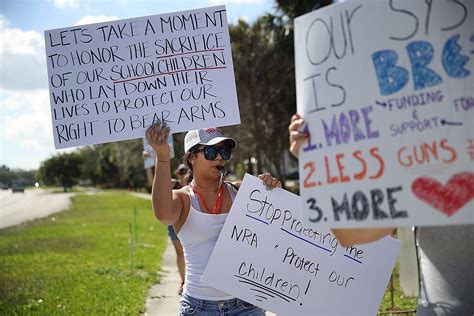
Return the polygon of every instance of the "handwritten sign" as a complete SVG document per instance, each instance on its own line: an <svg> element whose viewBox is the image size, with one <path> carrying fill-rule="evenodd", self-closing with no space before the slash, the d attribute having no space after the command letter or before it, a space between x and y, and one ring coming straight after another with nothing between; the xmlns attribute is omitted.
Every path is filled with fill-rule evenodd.
<svg viewBox="0 0 474 316"><path fill-rule="evenodd" d="M45 31L45 39L53 133L56 148L62 148L143 137L146 128L154 122L167 122L173 133L183 131L208 127L239 124L240 120L225 6L208 8L51 30Z"/></svg>
<svg viewBox="0 0 474 316"><path fill-rule="evenodd" d="M153 149L148 142L146 138L143 138L143 145L144 151L148 152L150 156L144 157L144 167L145 169L153 167L155 165L156 155L155 151ZM174 144L172 135L169 135L167 139L167 143L169 144L170 150L170 158L172 158L175 156L174 149Z"/></svg>
<svg viewBox="0 0 474 316"><path fill-rule="evenodd" d="M352 1L327 7L295 19L296 78L298 111L308 123L305 129L310 135L309 140L300 152L300 167L301 191L304 222L309 225L323 225L329 227L364 227L417 226L474 223L473 201L474 193L474 135L473 131L474 111L474 2L469 0L451 1Z"/></svg>
<svg viewBox="0 0 474 316"><path fill-rule="evenodd" d="M375 315L386 287L400 249L400 242L390 237L377 242L361 246L342 247L334 236L327 230L314 229L304 226L301 220L300 197L282 189L266 190L261 181L255 177L246 174L204 273L203 281L216 288L280 315Z"/></svg>

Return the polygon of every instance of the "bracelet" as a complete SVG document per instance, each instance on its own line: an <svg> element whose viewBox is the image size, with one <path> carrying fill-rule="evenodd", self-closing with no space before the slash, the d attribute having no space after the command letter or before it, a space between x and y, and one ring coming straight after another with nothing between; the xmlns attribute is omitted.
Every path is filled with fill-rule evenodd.
<svg viewBox="0 0 474 316"><path fill-rule="evenodd" d="M170 162L170 160L158 160L160 159L156 160L159 162Z"/></svg>

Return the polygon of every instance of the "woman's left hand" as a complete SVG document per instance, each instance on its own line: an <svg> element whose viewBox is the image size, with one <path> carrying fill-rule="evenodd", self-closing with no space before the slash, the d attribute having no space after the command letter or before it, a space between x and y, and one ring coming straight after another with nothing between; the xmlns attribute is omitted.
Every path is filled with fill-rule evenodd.
<svg viewBox="0 0 474 316"><path fill-rule="evenodd" d="M305 124L305 122L297 113L292 116L290 124L288 128L289 132L289 136L290 150L291 154L296 158L298 158L299 152L299 148L308 140L309 134L299 131Z"/></svg>
<svg viewBox="0 0 474 316"><path fill-rule="evenodd" d="M270 190L275 188L277 187L281 188L281 183L278 179L273 177L269 174L262 174L257 177L262 180L264 185L266 186L266 188Z"/></svg>

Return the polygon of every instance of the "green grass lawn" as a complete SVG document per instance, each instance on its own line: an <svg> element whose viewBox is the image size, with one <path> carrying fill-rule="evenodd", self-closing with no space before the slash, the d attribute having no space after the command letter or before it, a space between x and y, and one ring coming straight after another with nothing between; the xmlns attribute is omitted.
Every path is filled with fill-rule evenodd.
<svg viewBox="0 0 474 316"><path fill-rule="evenodd" d="M159 280L156 272L160 269L162 256L167 242L166 226L161 224L154 218L149 201L131 196L121 191L111 191L95 195L80 195L74 198L72 209L21 225L0 230L0 315L54 315L58 314L77 315L137 315L143 308L148 288ZM137 230L132 233L134 243L134 272L131 271L130 224L136 222Z"/></svg>

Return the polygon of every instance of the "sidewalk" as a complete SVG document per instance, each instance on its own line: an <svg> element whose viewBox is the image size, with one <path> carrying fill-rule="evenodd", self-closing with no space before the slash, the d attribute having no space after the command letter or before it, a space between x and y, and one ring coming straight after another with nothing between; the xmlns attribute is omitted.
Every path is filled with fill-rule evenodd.
<svg viewBox="0 0 474 316"><path fill-rule="evenodd" d="M173 315L179 315L179 299L180 297L177 293L180 282L179 274L176 263L176 254L170 240L168 238L168 244L163 256L161 276L161 283L153 285L149 290L145 305L145 313L142 315L154 315L158 316Z"/></svg>
<svg viewBox="0 0 474 316"><path fill-rule="evenodd" d="M166 316L179 315L179 301L180 297L178 294L178 287L181 282L176 262L176 253L169 237L166 249L163 255L162 269L159 273L161 280L161 282L152 286L148 292L148 296L145 302L144 313L140 315L153 316ZM130 192L131 195L145 199L151 200L151 195L149 194L134 192Z"/></svg>

